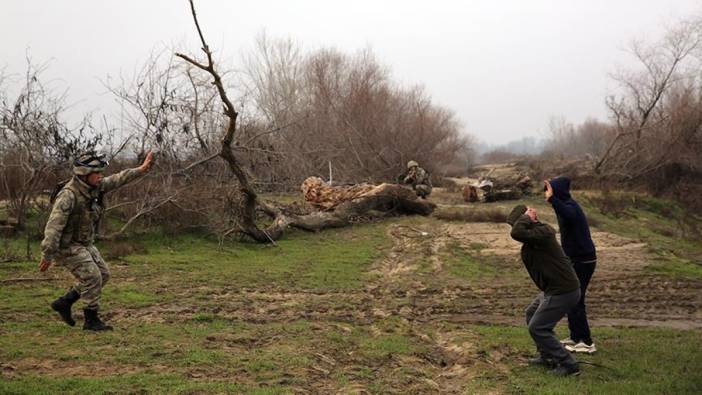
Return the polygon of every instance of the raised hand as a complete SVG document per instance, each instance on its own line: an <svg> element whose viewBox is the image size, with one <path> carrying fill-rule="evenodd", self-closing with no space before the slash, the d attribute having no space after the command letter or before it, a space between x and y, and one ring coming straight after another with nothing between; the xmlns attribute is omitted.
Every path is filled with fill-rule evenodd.
<svg viewBox="0 0 702 395"><path fill-rule="evenodd" d="M143 172L147 172L151 168L153 160L153 152L149 151L146 156L143 163L142 164L138 169L143 173Z"/></svg>
<svg viewBox="0 0 702 395"><path fill-rule="evenodd" d="M553 196L553 190L548 180L544 180L544 188L545 186L544 194L545 200L549 201L548 200Z"/></svg>

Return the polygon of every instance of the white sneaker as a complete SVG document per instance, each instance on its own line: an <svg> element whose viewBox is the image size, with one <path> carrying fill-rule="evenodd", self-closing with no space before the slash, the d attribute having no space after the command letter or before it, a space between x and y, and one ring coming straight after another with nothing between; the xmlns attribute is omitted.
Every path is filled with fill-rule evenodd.
<svg viewBox="0 0 702 395"><path fill-rule="evenodd" d="M585 353L592 354L596 352L597 350L594 343L592 345L588 345L583 342L578 342L577 344L573 345L565 345L565 349L570 352L581 353Z"/></svg>
<svg viewBox="0 0 702 395"><path fill-rule="evenodd" d="M573 346L576 344L571 338L568 338L560 340L560 343L564 345L565 346Z"/></svg>

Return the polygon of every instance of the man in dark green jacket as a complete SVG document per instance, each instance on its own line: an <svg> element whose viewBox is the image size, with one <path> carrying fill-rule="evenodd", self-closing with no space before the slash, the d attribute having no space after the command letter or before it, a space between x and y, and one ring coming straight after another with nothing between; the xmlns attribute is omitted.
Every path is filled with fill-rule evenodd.
<svg viewBox="0 0 702 395"><path fill-rule="evenodd" d="M563 251L556 238L556 231L550 226L538 221L536 210L519 204L512 211L506 221L512 226L511 237L522 243L521 258L531 278L537 286L542 291L526 309L526 319L531 337L534 341L539 354L536 358L530 359L530 364L546 366L553 368L553 373L560 376L578 374L579 370L577 362L557 339L553 330L557 323L577 304L580 297L580 284L568 258Z"/></svg>

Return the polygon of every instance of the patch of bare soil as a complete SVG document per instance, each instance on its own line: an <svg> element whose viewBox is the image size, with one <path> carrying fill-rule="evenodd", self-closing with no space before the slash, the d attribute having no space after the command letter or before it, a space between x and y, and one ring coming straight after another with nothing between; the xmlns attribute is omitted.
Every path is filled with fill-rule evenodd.
<svg viewBox="0 0 702 395"><path fill-rule="evenodd" d="M602 325L632 325L639 326L650 320L652 326L662 326L678 328L702 327L702 281L661 275L644 270L653 258L646 248L646 244L605 232L593 232L593 238L598 249L598 261L595 273L588 290L588 312L594 323ZM505 259L505 275L480 283L473 282L443 290L435 303L424 304L425 314L440 314L449 320L470 321L472 315L475 322L500 323L508 322L510 317L515 317L515 322L522 322L522 311L537 291L526 277L520 282L506 279L507 271L524 271L519 258L520 244L509 238L509 227L502 224L471 223L462 225L448 224L442 233L469 250L476 243L487 247L475 252L479 256L497 256ZM447 293L460 304L442 303Z"/></svg>
<svg viewBox="0 0 702 395"><path fill-rule="evenodd" d="M447 327L445 321L429 306L454 299L453 289L439 285L435 280L445 277L445 267L443 257L448 244L455 242L455 237L447 226L429 228L395 225L388 227L388 234L395 240L391 252L372 269L378 276L378 281L368 286L367 291L374 296L372 312L377 319L398 315L401 321L392 330L413 337L426 351L410 355L393 356L390 370L381 373L386 382L395 382L394 388L403 388L397 393L463 393L466 383L488 369L492 371L507 370L500 362L501 356L494 359L492 355L486 355L475 346L477 342L473 332Z"/></svg>
<svg viewBox="0 0 702 395"><path fill-rule="evenodd" d="M219 319L235 320L253 323L288 322L302 319L313 320L331 320L361 323L368 322L371 315L371 296L361 291L338 291L312 292L300 290L271 289L236 289L224 290L220 289L198 290L207 297L207 301L184 297L176 301L161 303L145 307L117 310L113 312L106 312L108 318L115 321L180 322L197 318L205 314L216 315Z"/></svg>
<svg viewBox="0 0 702 395"><path fill-rule="evenodd" d="M44 358L39 359L31 357L12 361L12 363L4 363L0 364L0 377L4 377L11 378L19 375L23 372L31 372L45 376L58 377L78 377L87 378L120 375L139 373L155 373L168 372L170 367L155 365L143 366L114 364L107 361L96 361L88 363L84 361L79 362Z"/></svg>

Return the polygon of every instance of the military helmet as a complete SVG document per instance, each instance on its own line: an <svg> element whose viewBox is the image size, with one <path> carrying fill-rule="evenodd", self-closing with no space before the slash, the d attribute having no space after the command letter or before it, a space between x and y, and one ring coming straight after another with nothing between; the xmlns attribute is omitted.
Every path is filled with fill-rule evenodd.
<svg viewBox="0 0 702 395"><path fill-rule="evenodd" d="M407 164L407 168L409 169L413 167L417 167L419 166L418 162L414 161L415 160L410 160Z"/></svg>
<svg viewBox="0 0 702 395"><path fill-rule="evenodd" d="M81 154L73 161L73 173L76 175L87 175L94 172L103 172L109 164L109 163L104 154L97 153L93 151L89 151Z"/></svg>

